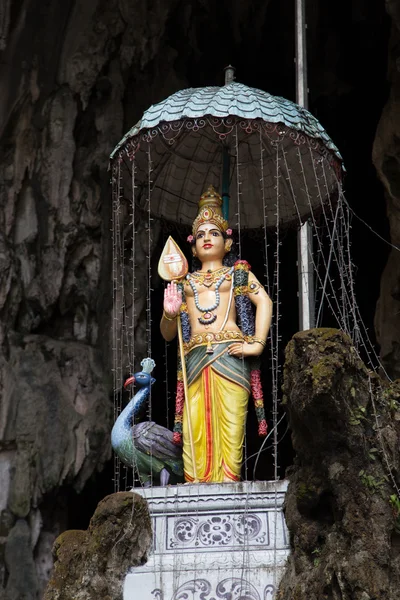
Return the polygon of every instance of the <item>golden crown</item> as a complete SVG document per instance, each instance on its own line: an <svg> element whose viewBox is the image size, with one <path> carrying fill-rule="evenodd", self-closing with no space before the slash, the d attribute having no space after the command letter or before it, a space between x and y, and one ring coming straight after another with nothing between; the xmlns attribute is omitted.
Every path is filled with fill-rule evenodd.
<svg viewBox="0 0 400 600"><path fill-rule="evenodd" d="M228 228L228 222L222 217L222 198L211 184L206 191L202 195L199 202L199 211L197 216L193 223L192 230L193 235L195 235L199 227L204 223L212 223L217 226L220 230L225 232Z"/></svg>

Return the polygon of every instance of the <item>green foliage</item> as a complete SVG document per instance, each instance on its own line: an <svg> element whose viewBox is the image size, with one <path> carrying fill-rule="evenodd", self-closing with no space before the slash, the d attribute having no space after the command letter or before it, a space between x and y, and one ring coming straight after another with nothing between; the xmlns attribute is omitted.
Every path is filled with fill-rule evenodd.
<svg viewBox="0 0 400 600"><path fill-rule="evenodd" d="M380 451L376 448L374 447L370 449L368 455L370 460L372 461L376 461L376 453L377 453Z"/></svg>
<svg viewBox="0 0 400 600"><path fill-rule="evenodd" d="M321 558L320 560L321 548L316 547L312 552L312 555L314 555L313 565L316 567L319 566L320 562Z"/></svg>
<svg viewBox="0 0 400 600"><path fill-rule="evenodd" d="M316 490L314 486L310 485L308 485L304 482L300 482L297 488L297 492L296 496L298 501L304 500L304 499L315 495L316 494Z"/></svg>
<svg viewBox="0 0 400 600"><path fill-rule="evenodd" d="M385 476L380 479L377 479L372 475L367 474L364 470L360 470L359 475L363 484L364 484L366 488L373 492L381 491L383 486L387 480Z"/></svg>
<svg viewBox="0 0 400 600"><path fill-rule="evenodd" d="M388 407L391 412L397 412L400 408L398 391L392 387L389 387L381 391L381 396L382 400L386 403Z"/></svg>
<svg viewBox="0 0 400 600"><path fill-rule="evenodd" d="M350 425L358 425L362 422L361 421L366 419L367 412L365 407L361 406L357 406L354 410L351 411L351 415L349 421Z"/></svg>
<svg viewBox="0 0 400 600"><path fill-rule="evenodd" d="M396 533L400 534L400 499L398 495L397 494L393 494L392 496L391 494L389 501L392 507L393 512L395 520L395 524L394 526Z"/></svg>

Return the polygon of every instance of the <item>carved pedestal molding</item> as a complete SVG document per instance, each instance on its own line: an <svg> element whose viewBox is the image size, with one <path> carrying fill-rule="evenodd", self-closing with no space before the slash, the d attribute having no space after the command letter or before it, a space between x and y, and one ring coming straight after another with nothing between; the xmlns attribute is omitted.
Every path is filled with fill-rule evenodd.
<svg viewBox="0 0 400 600"><path fill-rule="evenodd" d="M152 552L147 563L143 566L134 568L127 574L124 586L124 600L273 600L289 550L289 540L282 509L288 481L272 482L249 482L220 484L184 485L164 488L134 489L147 499L153 523L154 543Z"/></svg>

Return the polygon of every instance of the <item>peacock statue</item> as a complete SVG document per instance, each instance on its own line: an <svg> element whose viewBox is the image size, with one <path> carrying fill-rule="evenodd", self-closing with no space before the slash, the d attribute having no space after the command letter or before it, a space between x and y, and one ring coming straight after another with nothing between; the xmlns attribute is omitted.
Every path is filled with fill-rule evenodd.
<svg viewBox="0 0 400 600"><path fill-rule="evenodd" d="M163 486L183 482L183 473L182 450L173 443L173 434L170 430L151 421L146 421L135 424L135 420L141 416L149 398L151 387L156 381L151 375L155 365L154 359L146 358L141 361L142 370L126 380L124 387L136 383L139 389L116 420L111 433L111 441L112 447L117 455L125 465L136 469L141 483L146 487L154 484Z"/></svg>

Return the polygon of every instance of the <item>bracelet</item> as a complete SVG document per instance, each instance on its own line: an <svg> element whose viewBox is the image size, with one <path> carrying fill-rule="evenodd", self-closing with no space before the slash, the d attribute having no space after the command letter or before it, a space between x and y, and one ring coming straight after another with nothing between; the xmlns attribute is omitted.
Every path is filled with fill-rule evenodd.
<svg viewBox="0 0 400 600"><path fill-rule="evenodd" d="M250 344L255 342L259 343L264 347L266 347L266 343L263 339L252 336L251 337L251 341L249 341Z"/></svg>
<svg viewBox="0 0 400 600"><path fill-rule="evenodd" d="M166 315L165 311L163 311L163 318L164 318L168 321L175 321L175 319L177 318L177 314L175 317L171 318Z"/></svg>

